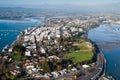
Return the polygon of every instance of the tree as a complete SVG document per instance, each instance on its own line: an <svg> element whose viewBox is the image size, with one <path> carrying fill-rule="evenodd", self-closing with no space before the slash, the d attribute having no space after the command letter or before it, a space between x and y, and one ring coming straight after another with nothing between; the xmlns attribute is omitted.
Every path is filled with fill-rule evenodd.
<svg viewBox="0 0 120 80"><path fill-rule="evenodd" d="M51 71L47 61L42 61L40 65L41 65L41 67L44 71L45 72L50 72Z"/></svg>
<svg viewBox="0 0 120 80"><path fill-rule="evenodd" d="M6 77L11 80L14 80L15 78L12 74L11 75L6 67L5 67L3 71L4 71Z"/></svg>
<svg viewBox="0 0 120 80"><path fill-rule="evenodd" d="M58 71L62 69L62 63L60 62L63 62L59 59L57 59L56 63L57 61L57 69Z"/></svg>
<svg viewBox="0 0 120 80"><path fill-rule="evenodd" d="M13 47L13 51L17 51L19 53L23 53L25 51L25 47L24 47L20 44L18 44Z"/></svg>

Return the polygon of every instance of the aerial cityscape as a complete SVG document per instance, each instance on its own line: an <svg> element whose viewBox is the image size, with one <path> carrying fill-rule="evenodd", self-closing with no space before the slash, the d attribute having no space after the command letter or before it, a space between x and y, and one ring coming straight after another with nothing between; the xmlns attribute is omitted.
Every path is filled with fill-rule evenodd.
<svg viewBox="0 0 120 80"><path fill-rule="evenodd" d="M119 62L120 54L120 14L120 9L119 11L120 4L119 0L114 1L112 0L103 0L99 1L93 0L70 0L72 1L66 0L38 0L34 1L30 0L12 0L8 1L2 0L0 2L0 80L120 80L120 60Z"/></svg>

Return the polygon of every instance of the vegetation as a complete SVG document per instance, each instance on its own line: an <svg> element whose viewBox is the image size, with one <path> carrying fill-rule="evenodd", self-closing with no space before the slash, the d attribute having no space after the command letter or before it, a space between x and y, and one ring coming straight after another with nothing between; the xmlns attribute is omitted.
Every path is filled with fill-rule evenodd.
<svg viewBox="0 0 120 80"><path fill-rule="evenodd" d="M93 52L92 51L90 52L84 52L78 51L80 52L73 52L65 54L64 57L67 58L71 59L74 63L79 63L83 61L90 60L91 60L91 59L93 56Z"/></svg>
<svg viewBox="0 0 120 80"><path fill-rule="evenodd" d="M25 51L25 47L24 47L20 44L18 44L14 46L13 49L14 52L23 53Z"/></svg>
<svg viewBox="0 0 120 80"><path fill-rule="evenodd" d="M25 50L25 46L24 48L21 44L18 44L14 46L13 49L12 55L12 59L16 61L20 61L22 58L22 56Z"/></svg>
<svg viewBox="0 0 120 80"><path fill-rule="evenodd" d="M21 60L21 55L20 54L16 54L12 56L12 60L13 58L16 62L16 60L19 61Z"/></svg>
<svg viewBox="0 0 120 80"><path fill-rule="evenodd" d="M11 75L6 67L5 67L3 71L4 71L6 77L11 80L14 80L15 78L12 74Z"/></svg>
<svg viewBox="0 0 120 80"><path fill-rule="evenodd" d="M91 42L89 40L83 37L84 38L76 38L75 44L73 44L73 45L75 49L76 50L72 50L71 52L65 54L64 57L68 59L72 60L72 62L76 64L79 63L87 63L92 62L92 60L94 56L94 52L92 51L95 51L91 48L87 47L86 41L87 42Z"/></svg>
<svg viewBox="0 0 120 80"><path fill-rule="evenodd" d="M50 68L47 61L43 61L38 65L40 65L42 69L44 69L43 73L44 71L44 73L49 72L50 72Z"/></svg>
<svg viewBox="0 0 120 80"><path fill-rule="evenodd" d="M81 50L87 50L88 48L87 47L83 45L84 46L79 46L77 47Z"/></svg>
<svg viewBox="0 0 120 80"><path fill-rule="evenodd" d="M75 37L74 40L74 42L79 42L77 43L86 42L84 41L88 42L91 41L85 37Z"/></svg>

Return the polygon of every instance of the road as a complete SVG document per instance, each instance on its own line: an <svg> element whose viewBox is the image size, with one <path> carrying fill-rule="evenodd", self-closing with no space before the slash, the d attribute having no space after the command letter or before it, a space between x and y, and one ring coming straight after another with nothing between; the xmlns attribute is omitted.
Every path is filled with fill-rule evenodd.
<svg viewBox="0 0 120 80"><path fill-rule="evenodd" d="M96 69L91 73L85 73L85 76L81 77L80 77L76 80L98 80L98 78L99 78L104 74L106 65L106 61L102 53L98 53L97 56L97 62Z"/></svg>

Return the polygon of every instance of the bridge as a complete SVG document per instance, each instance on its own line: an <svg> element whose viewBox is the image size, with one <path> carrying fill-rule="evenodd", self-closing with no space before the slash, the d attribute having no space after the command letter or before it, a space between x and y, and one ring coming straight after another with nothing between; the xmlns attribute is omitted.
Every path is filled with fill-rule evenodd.
<svg viewBox="0 0 120 80"><path fill-rule="evenodd" d="M19 30L0 30L0 32L22 32Z"/></svg>

